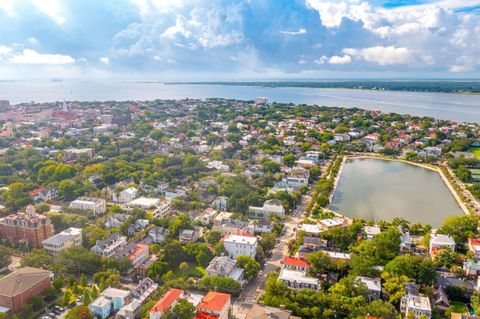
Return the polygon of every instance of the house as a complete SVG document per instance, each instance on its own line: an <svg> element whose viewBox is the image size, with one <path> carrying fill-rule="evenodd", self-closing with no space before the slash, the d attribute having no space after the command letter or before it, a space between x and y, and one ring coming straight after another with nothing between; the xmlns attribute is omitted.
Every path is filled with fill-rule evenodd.
<svg viewBox="0 0 480 319"><path fill-rule="evenodd" d="M405 319L409 316L415 319L419 319L422 315L430 319L432 314L432 311L429 298L424 296L419 295L418 289L414 283L405 283L406 296L405 294L401 299L400 304L400 310Z"/></svg>
<svg viewBox="0 0 480 319"><path fill-rule="evenodd" d="M224 220L223 224L216 225L214 219L214 224L212 228L213 231L218 231L223 235L221 236L236 235L241 235L247 233L249 224L246 222L238 220Z"/></svg>
<svg viewBox="0 0 480 319"><path fill-rule="evenodd" d="M257 247L258 241L257 237L253 236L231 235L226 237L223 242L225 249L230 257L231 258L235 259L239 256L248 256L252 258L255 258Z"/></svg>
<svg viewBox="0 0 480 319"><path fill-rule="evenodd" d="M55 255L69 248L76 246L82 246L82 229L78 228L71 227L53 236L48 238L42 242L43 248L47 250L51 254Z"/></svg>
<svg viewBox="0 0 480 319"><path fill-rule="evenodd" d="M133 301L126 305L121 308L115 315L115 319L138 319L140 315L141 309L141 304L139 300L135 299Z"/></svg>
<svg viewBox="0 0 480 319"><path fill-rule="evenodd" d="M89 211L97 215L100 215L106 212L106 202L105 200L101 198L85 197L79 197L79 198L75 200L70 203L70 208L74 209L81 210Z"/></svg>
<svg viewBox="0 0 480 319"><path fill-rule="evenodd" d="M185 229L180 232L179 236L179 240L181 244L193 243L194 242L198 240L202 235L202 227L198 226L194 226L193 229Z"/></svg>
<svg viewBox="0 0 480 319"><path fill-rule="evenodd" d="M437 308L441 308L445 311L449 306L449 300L447 295L444 290L440 287L438 287L438 288L434 293L432 299L432 301L435 307Z"/></svg>
<svg viewBox="0 0 480 319"><path fill-rule="evenodd" d="M320 227L321 225L324 229L328 229L336 227L343 227L348 226L347 221L346 219L340 218L327 218L329 219L324 219L319 221Z"/></svg>
<svg viewBox="0 0 480 319"><path fill-rule="evenodd" d="M45 202L53 199L57 197L59 195L58 194L55 188L47 188L41 187L33 190L29 192L28 193L29 196L35 204L37 204Z"/></svg>
<svg viewBox="0 0 480 319"><path fill-rule="evenodd" d="M110 229L112 228L119 227L120 225L128 220L129 215L125 214L116 213L114 214L106 217L105 221L104 226L106 229Z"/></svg>
<svg viewBox="0 0 480 319"><path fill-rule="evenodd" d="M154 226L148 233L148 234L152 239L154 243L160 243L164 241L168 236L169 234L169 230L162 227Z"/></svg>
<svg viewBox="0 0 480 319"><path fill-rule="evenodd" d="M414 249L415 245L413 240L410 235L409 232L402 227L400 226L398 226L401 236L400 237L400 252L405 253L410 252Z"/></svg>
<svg viewBox="0 0 480 319"><path fill-rule="evenodd" d="M212 203L212 207L218 211L227 211L228 205L228 197L222 196L218 196Z"/></svg>
<svg viewBox="0 0 480 319"><path fill-rule="evenodd" d="M265 201L262 207L258 207L252 206L249 207L249 213L255 218L267 218L271 215L275 215L281 218L282 220L285 216L285 210L283 206L281 201L277 199L270 199L266 201Z"/></svg>
<svg viewBox="0 0 480 319"><path fill-rule="evenodd" d="M116 191L112 192L112 200L113 202L126 203L133 201L138 195L139 190L138 192L137 188L133 187L129 187L129 188L123 190L117 193Z"/></svg>
<svg viewBox="0 0 480 319"><path fill-rule="evenodd" d="M330 258L330 260L334 262L339 261L349 262L351 259L351 255L347 253L330 251L324 251L326 255Z"/></svg>
<svg viewBox="0 0 480 319"><path fill-rule="evenodd" d="M471 250L473 252L475 260L480 260L480 239L478 238L469 238L468 240L468 244L469 250Z"/></svg>
<svg viewBox="0 0 480 319"><path fill-rule="evenodd" d="M94 157L95 152L93 148L84 148L80 149L70 148L71 149L66 149L63 151L63 155L62 159L65 161L69 161L74 160L80 157L88 158L89 159Z"/></svg>
<svg viewBox="0 0 480 319"><path fill-rule="evenodd" d="M474 290L475 286L473 282L473 281L458 278L442 277L438 277L437 280L437 286L440 287L445 290L449 287L457 287L461 288L464 292L464 297L468 299L469 298L470 298Z"/></svg>
<svg viewBox="0 0 480 319"><path fill-rule="evenodd" d="M381 279L379 278L372 278L360 276L357 276L356 279L361 282L365 284L368 290L369 294L366 301L370 302L381 297L381 289L382 291L381 283Z"/></svg>
<svg viewBox="0 0 480 319"><path fill-rule="evenodd" d="M97 240L95 245L89 249L93 252L101 255L102 257L107 258L111 257L118 251L125 247L127 243L127 237L119 234L113 234L104 239Z"/></svg>
<svg viewBox="0 0 480 319"><path fill-rule="evenodd" d="M429 252L432 257L435 256L440 248L447 247L451 249L453 252L455 249L455 242L453 238L451 236L442 234L435 234L431 236L429 244Z"/></svg>
<svg viewBox="0 0 480 319"><path fill-rule="evenodd" d="M381 231L380 227L376 226L365 226L364 225L363 230L366 235L366 238L370 240L372 239L377 235L381 233Z"/></svg>
<svg viewBox="0 0 480 319"><path fill-rule="evenodd" d="M201 215L194 217L195 222L196 221L198 221L204 225L208 225L212 223L214 218L217 214L217 211L214 209L210 207L208 207Z"/></svg>
<svg viewBox="0 0 480 319"><path fill-rule="evenodd" d="M149 254L149 246L144 244L131 243L126 245L121 249L116 252L114 256L115 259L128 258L132 264L134 268L142 264L148 260L150 255Z"/></svg>
<svg viewBox="0 0 480 319"><path fill-rule="evenodd" d="M5 308L14 313L20 312L25 305L29 303L30 299L35 296L40 295L48 288L51 287L51 282L53 275L50 271L29 267L23 267L5 276L0 279L0 306Z"/></svg>
<svg viewBox="0 0 480 319"><path fill-rule="evenodd" d="M159 300L150 310L149 315L149 319L159 319L162 317L166 310L172 309L175 305L180 299L185 298L185 293L183 290L172 288L170 288Z"/></svg>
<svg viewBox="0 0 480 319"><path fill-rule="evenodd" d="M202 301L198 304L197 309L197 313L194 319L205 319L214 317L220 319L228 319L230 314L231 296L228 294L210 291L202 299Z"/></svg>
<svg viewBox="0 0 480 319"><path fill-rule="evenodd" d="M148 226L149 222L149 220L147 219L139 219L134 222L134 223L129 225L127 232L129 236L134 236L138 233L144 230Z"/></svg>
<svg viewBox="0 0 480 319"><path fill-rule="evenodd" d="M130 211L136 208L139 208L145 210L150 210L154 212L154 218L164 217L168 215L171 211L171 200L163 200L156 198L139 197L135 199L130 202L123 205L122 208L127 211Z"/></svg>
<svg viewBox="0 0 480 319"><path fill-rule="evenodd" d="M284 309L254 304L250 309L245 318L246 319L269 319L273 318L280 319L300 319L300 317L296 317L291 314L291 310Z"/></svg>
<svg viewBox="0 0 480 319"><path fill-rule="evenodd" d="M305 235L315 237L319 237L319 233L324 232L323 226L322 228L319 224L302 224L300 228L301 231L305 233Z"/></svg>
<svg viewBox="0 0 480 319"><path fill-rule="evenodd" d="M130 303L131 296L129 291L119 289L115 288L109 287L101 293L101 295L91 303L87 306L97 318L104 319L109 317L117 312L126 305Z"/></svg>
<svg viewBox="0 0 480 319"><path fill-rule="evenodd" d="M220 256L218 257L214 257L211 261L206 269L207 276L228 277L233 279L243 284L243 273L244 273L243 269L236 266L237 261L226 256Z"/></svg>
<svg viewBox="0 0 480 319"><path fill-rule="evenodd" d="M310 263L306 260L304 259L287 256L283 259L282 263L284 268L292 270L303 271L308 271L310 268Z"/></svg>
<svg viewBox="0 0 480 319"><path fill-rule="evenodd" d="M133 297L137 299L142 304L146 302L151 295L155 292L158 287L158 284L153 281L153 280L149 278L144 278L131 292Z"/></svg>
<svg viewBox="0 0 480 319"><path fill-rule="evenodd" d="M259 219L257 220L251 220L248 224L247 228L246 229L249 233L253 234L260 233L271 233L274 229L274 224L272 221L263 219Z"/></svg>
<svg viewBox="0 0 480 319"><path fill-rule="evenodd" d="M279 280L285 283L289 287L293 289L305 289L305 288L317 290L321 289L320 281L316 278L308 277L305 271L293 270L285 268L282 268L279 276Z"/></svg>
<svg viewBox="0 0 480 319"><path fill-rule="evenodd" d="M309 171L300 167L299 167L292 169L288 177L284 178L284 182L286 182L289 187L296 189L300 188L303 185L308 185L310 175Z"/></svg>
<svg viewBox="0 0 480 319"><path fill-rule="evenodd" d="M480 262L478 261L466 260L463 265L463 269L467 278L477 278L480 274Z"/></svg>

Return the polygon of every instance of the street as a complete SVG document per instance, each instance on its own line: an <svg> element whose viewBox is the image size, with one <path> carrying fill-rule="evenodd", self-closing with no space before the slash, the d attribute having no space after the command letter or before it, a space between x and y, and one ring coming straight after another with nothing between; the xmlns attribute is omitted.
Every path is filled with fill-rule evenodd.
<svg viewBox="0 0 480 319"><path fill-rule="evenodd" d="M288 242L295 237L295 229L304 218L305 213L305 209L311 199L310 193L303 195L300 204L284 222L284 230L283 234L277 238L278 240L275 246L271 252L272 256L265 261L266 265L265 267L255 280L249 282L242 293L232 306L232 317L238 319L244 319L252 305L256 303L259 297L263 294L267 277L269 273L274 272L280 269L283 258L288 255Z"/></svg>

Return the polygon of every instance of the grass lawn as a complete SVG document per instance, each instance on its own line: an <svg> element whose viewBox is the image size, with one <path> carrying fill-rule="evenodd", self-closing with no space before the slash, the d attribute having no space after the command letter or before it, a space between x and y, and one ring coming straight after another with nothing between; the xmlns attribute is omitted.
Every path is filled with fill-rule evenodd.
<svg viewBox="0 0 480 319"><path fill-rule="evenodd" d="M480 147L471 147L468 149L470 150L468 151L473 153L475 157L480 158Z"/></svg>
<svg viewBox="0 0 480 319"><path fill-rule="evenodd" d="M189 277L195 277L200 278L205 276L206 272L204 268L196 264L191 263L193 264L189 264L188 268L184 270L176 269L174 272L176 278L180 278L181 277L185 279Z"/></svg>
<svg viewBox="0 0 480 319"><path fill-rule="evenodd" d="M467 313L466 307L464 303L463 303L452 301L448 309L451 309L451 313Z"/></svg>

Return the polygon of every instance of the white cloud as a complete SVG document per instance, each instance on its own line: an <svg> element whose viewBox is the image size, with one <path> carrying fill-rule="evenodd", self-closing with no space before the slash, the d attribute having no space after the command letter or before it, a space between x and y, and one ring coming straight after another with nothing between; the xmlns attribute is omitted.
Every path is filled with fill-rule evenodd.
<svg viewBox="0 0 480 319"><path fill-rule="evenodd" d="M179 15L176 19L176 24L173 26L167 28L161 35L162 38L170 39L174 39L178 36L182 36L186 38L188 38L191 36L191 32L185 28L185 19L184 17Z"/></svg>
<svg viewBox="0 0 480 319"><path fill-rule="evenodd" d="M297 31L280 31L280 33L287 35L300 35L305 34L307 33L306 29L302 28L301 28Z"/></svg>
<svg viewBox="0 0 480 319"><path fill-rule="evenodd" d="M12 48L2 45L0 45L0 55L5 55L10 53L11 51L12 53Z"/></svg>
<svg viewBox="0 0 480 319"><path fill-rule="evenodd" d="M348 55L344 55L343 57L339 56L333 56L328 59L328 63L331 64L346 64L351 63L352 60L350 56Z"/></svg>
<svg viewBox="0 0 480 319"><path fill-rule="evenodd" d="M110 59L107 57L101 57L99 60L100 62L106 65L110 64Z"/></svg>
<svg viewBox="0 0 480 319"><path fill-rule="evenodd" d="M14 55L10 58L10 62L16 64L70 64L75 62L75 59L68 55L56 54L38 54L35 50L31 49L24 49L22 54L18 54Z"/></svg>
<svg viewBox="0 0 480 319"><path fill-rule="evenodd" d="M409 49L403 47L397 48L393 46L383 47L385 46L376 46L374 47L365 48L361 49L347 48L343 50L344 53L349 55L363 59L368 62L376 63L383 66L387 65L402 64L406 64L411 62L415 59Z"/></svg>
<svg viewBox="0 0 480 319"><path fill-rule="evenodd" d="M50 17L56 24L63 25L66 21L65 14L65 10L62 4L62 1L58 0L31 0L32 3L42 12L46 15Z"/></svg>
<svg viewBox="0 0 480 319"><path fill-rule="evenodd" d="M27 42L31 44L32 45L37 45L39 44L39 40L34 37L31 37L27 39Z"/></svg>
<svg viewBox="0 0 480 319"><path fill-rule="evenodd" d="M327 55L326 57L325 55L320 57L314 61L317 64L321 64L319 65L326 63L328 60Z"/></svg>
<svg viewBox="0 0 480 319"><path fill-rule="evenodd" d="M13 7L14 3L14 0L0 0L0 9L2 10L10 16L14 16L15 14Z"/></svg>

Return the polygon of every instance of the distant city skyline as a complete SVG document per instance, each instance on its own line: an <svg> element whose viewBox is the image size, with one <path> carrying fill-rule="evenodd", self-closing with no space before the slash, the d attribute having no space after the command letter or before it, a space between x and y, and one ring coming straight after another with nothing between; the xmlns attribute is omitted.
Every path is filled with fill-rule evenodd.
<svg viewBox="0 0 480 319"><path fill-rule="evenodd" d="M0 0L0 80L79 79L119 79L177 81L206 81L267 79L281 79L420 78L480 78L480 0L369 0L237 0L233 1L197 0Z"/></svg>

